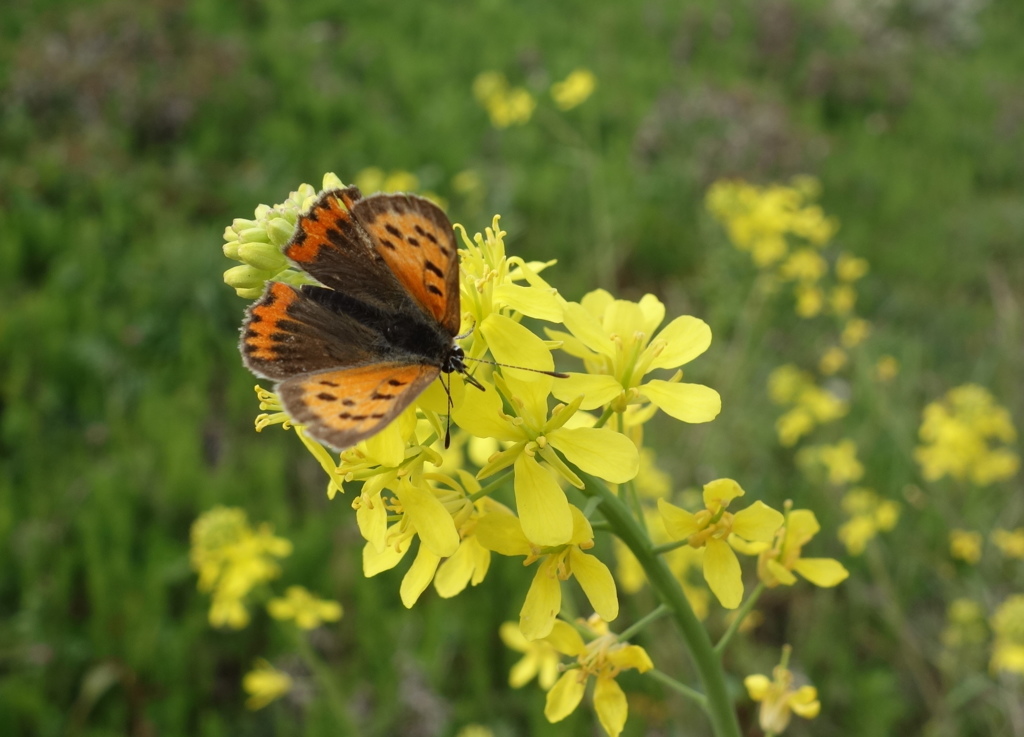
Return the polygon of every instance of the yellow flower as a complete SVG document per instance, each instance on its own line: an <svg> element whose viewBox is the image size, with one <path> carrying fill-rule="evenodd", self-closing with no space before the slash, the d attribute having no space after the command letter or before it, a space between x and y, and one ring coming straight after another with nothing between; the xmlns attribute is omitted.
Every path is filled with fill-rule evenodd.
<svg viewBox="0 0 1024 737"><path fill-rule="evenodd" d="M711 330L702 320L688 316L677 317L655 334L665 315L664 305L652 294L645 295L638 303L615 299L605 290L596 290L584 296L580 303L564 303L563 320L570 334L546 329L549 338L562 341L562 350L583 360L588 373L575 373L555 383L552 390L555 396L565 402L582 396L582 409L593 409L607 405L617 412L624 412L628 406L650 402L675 418L685 422L698 423L711 421L721 410L721 399L717 391L699 384L679 383L683 372L679 371L668 380L654 379L645 381L646 374L657 369L674 369L689 362L706 351L711 342Z"/></svg>
<svg viewBox="0 0 1024 737"><path fill-rule="evenodd" d="M586 68L579 68L570 73L564 81L554 83L551 87L551 95L556 105L563 110L569 110L583 103L592 93L596 87L596 76Z"/></svg>
<svg viewBox="0 0 1024 737"><path fill-rule="evenodd" d="M854 287L848 284L840 284L832 289L829 296L829 303L832 310L836 315L843 316L849 315L853 310L855 306L857 298L857 293Z"/></svg>
<svg viewBox="0 0 1024 737"><path fill-rule="evenodd" d="M825 351L819 361L819 371L824 375L829 376L835 374L848 364L848 355L844 350L836 346L832 346Z"/></svg>
<svg viewBox="0 0 1024 737"><path fill-rule="evenodd" d="M821 313L823 309L825 299L823 291L817 286L802 284L793 289L797 301L795 311L799 317L807 319L815 317Z"/></svg>
<svg viewBox="0 0 1024 737"><path fill-rule="evenodd" d="M520 688L536 677L541 688L548 691L558 679L560 658L558 651L545 639L527 640L517 623L504 621L499 630L500 637L506 646L525 655L512 668L509 675L509 685L514 688Z"/></svg>
<svg viewBox="0 0 1024 737"><path fill-rule="evenodd" d="M493 125L499 129L527 123L531 118L536 102L531 94L523 87L510 88L504 75L497 72L489 71L478 75L473 84L474 95L487 111Z"/></svg>
<svg viewBox="0 0 1024 737"><path fill-rule="evenodd" d="M253 530L243 509L218 506L200 516L193 524L191 532L191 562L199 577L198 590L213 592L209 620L214 627L227 626L237 629L245 628L249 621L249 614L244 600L252 589L278 576L281 571L275 559L289 556L293 547L287 539L273 536L270 526L265 524Z"/></svg>
<svg viewBox="0 0 1024 737"><path fill-rule="evenodd" d="M796 581L794 571L815 585L822 587L835 587L850 575L843 565L834 559L802 557L802 548L821 530L813 511L797 509L786 511L784 525L776 536L774 543L770 546L764 543L752 543L743 552L758 553L758 576L770 588L782 585L793 585Z"/></svg>
<svg viewBox="0 0 1024 737"><path fill-rule="evenodd" d="M597 637L586 644L578 631L563 621L557 621L547 640L561 653L576 658L577 667L567 670L548 692L544 714L548 721L554 723L560 721L573 712L582 700L588 680L592 677L596 680L593 697L594 706L601 724L610 737L618 737L624 727L628 714L627 697L615 679L623 670L634 669L641 673L653 669L653 664L644 648L619 641L616 635L608 631L607 626L596 617L589 619L589 628Z"/></svg>
<svg viewBox="0 0 1024 737"><path fill-rule="evenodd" d="M948 476L981 486L1008 479L1015 475L1020 465L1019 456L1007 447L992 447L989 443L1013 443L1016 439L1016 431L1008 411L997 404L989 391L978 385L969 384L952 389L941 399L926 406L919 434L923 444L917 447L914 454L925 478L932 481Z"/></svg>
<svg viewBox="0 0 1024 737"><path fill-rule="evenodd" d="M893 501L881 499L874 491L859 486L846 493L841 502L842 508L849 518L838 530L838 537L851 555L860 555L866 549L866 544L880 532L892 530L899 518L899 504Z"/></svg>
<svg viewBox="0 0 1024 737"><path fill-rule="evenodd" d="M835 269L836 277L840 280L846 282L853 282L859 280L869 272L869 264L865 259L854 256L846 252L841 252L836 262Z"/></svg>
<svg viewBox="0 0 1024 737"><path fill-rule="evenodd" d="M848 349L852 349L864 341L870 333L871 325L869 321L859 318L849 319L844 327L840 340L843 346Z"/></svg>
<svg viewBox="0 0 1024 737"><path fill-rule="evenodd" d="M1006 599L997 609L990 620L995 635L990 666L993 671L1004 671L1024 674L1024 595L1017 594Z"/></svg>
<svg viewBox="0 0 1024 737"><path fill-rule="evenodd" d="M803 436L807 434L818 424L824 424L838 419L846 414L849 407L848 403L815 384L809 373L800 370L790 363L777 368L769 375L768 384L769 395L773 402L782 405L796 405L776 420L776 430L780 444L786 447L792 446Z"/></svg>
<svg viewBox="0 0 1024 737"><path fill-rule="evenodd" d="M890 355L882 355L877 361L875 367L875 376L878 381L882 383L888 383L898 375L900 368L898 360L894 357Z"/></svg>
<svg viewBox="0 0 1024 737"><path fill-rule="evenodd" d="M864 476L864 468L857 457L857 445L852 439L845 439L833 445L810 445L800 450L797 455L797 463L805 469L813 469L820 466L827 470L827 481L835 486L859 481Z"/></svg>
<svg viewBox="0 0 1024 737"><path fill-rule="evenodd" d="M547 636L551 631L561 607L561 589L560 582L575 577L595 611L606 621L614 620L618 616L619 606L614 579L606 565L595 557L584 552L593 547L593 531L588 521L576 507L571 506L572 534L565 544L554 546L539 546L531 542L525 535L519 520L510 512L497 509L481 518L476 528L481 544L493 551L506 556L526 556L525 565L541 560L520 612L520 629L527 640L535 640Z"/></svg>
<svg viewBox="0 0 1024 737"><path fill-rule="evenodd" d="M493 437L507 445L506 449L494 455L477 476L484 478L510 466L514 466L516 507L526 538L536 545L555 546L567 543L574 533L570 506L557 480L562 478L581 489L584 484L562 459L583 470L613 483L624 483L636 475L640 463L636 446L626 437L607 428L577 427L564 427L580 405L581 398L568 405L559 405L549 415L547 396L555 379L544 375L532 375L529 381L517 381L510 376L494 374L495 390L473 391L467 394L461 407L456 408L455 419L460 427L479 437ZM508 333L508 352L517 344L525 348L531 340L540 340L525 328L504 317L491 315ZM494 350L497 335L487 335L488 345ZM506 414L502 401L503 395L515 415Z"/></svg>
<svg viewBox="0 0 1024 737"><path fill-rule="evenodd" d="M786 729L794 713L805 719L813 719L820 713L820 705L815 687L808 685L793 689L794 675L786 666L789 658L790 649L788 645L784 648L782 662L773 669L772 679L760 674L748 676L743 681L752 700L760 702L759 723L762 730L770 734L779 734Z"/></svg>
<svg viewBox="0 0 1024 737"><path fill-rule="evenodd" d="M469 724L460 729L456 736L457 737L495 737L495 733L487 726L479 724Z"/></svg>
<svg viewBox="0 0 1024 737"><path fill-rule="evenodd" d="M970 599L964 598L957 598L949 604L947 611L947 625L941 635L942 644L948 649L956 649L971 645L979 645L987 639L987 629L985 623L985 614L981 604Z"/></svg>
<svg viewBox="0 0 1024 737"><path fill-rule="evenodd" d="M828 264L815 248L803 248L793 252L786 261L779 266L778 273L783 279L810 283L818 281L827 273Z"/></svg>
<svg viewBox="0 0 1024 737"><path fill-rule="evenodd" d="M265 660L261 659L256 661L254 669L243 676L243 688L249 695L246 704L247 708L254 710L260 709L289 692L293 684L292 678L287 674L276 669Z"/></svg>
<svg viewBox="0 0 1024 737"><path fill-rule="evenodd" d="M310 630L318 627L325 622L332 622L340 620L342 616L342 607L338 602L320 599L301 586L291 586L286 589L285 598L273 598L267 606L269 612L274 619L285 621L294 620L296 625L301 629Z"/></svg>
<svg viewBox="0 0 1024 737"><path fill-rule="evenodd" d="M732 534L743 540L770 543L784 520L783 515L758 501L735 514L725 511L730 502L745 493L738 483L731 479L719 479L705 484L703 491L704 509L695 514L662 500L658 504L667 532L672 540L686 540L691 547L704 549L703 572L708 585L724 607L731 609L738 607L742 599L743 585L739 562L729 543Z"/></svg>
<svg viewBox="0 0 1024 737"><path fill-rule="evenodd" d="M972 565L976 565L982 557L982 551L983 537L979 532L955 529L949 532L950 554L955 559L962 560Z"/></svg>
<svg viewBox="0 0 1024 737"><path fill-rule="evenodd" d="M992 532L991 537L992 541L1005 557L1020 559L1024 560L1024 527L1012 531L999 528L997 528Z"/></svg>

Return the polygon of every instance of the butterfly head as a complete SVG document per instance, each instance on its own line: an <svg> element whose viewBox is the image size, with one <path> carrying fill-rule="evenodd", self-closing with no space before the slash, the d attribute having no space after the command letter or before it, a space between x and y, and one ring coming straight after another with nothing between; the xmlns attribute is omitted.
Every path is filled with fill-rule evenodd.
<svg viewBox="0 0 1024 737"><path fill-rule="evenodd" d="M461 346L453 343L443 361L441 367L441 371L445 373L457 372L462 373L466 373L465 354Z"/></svg>

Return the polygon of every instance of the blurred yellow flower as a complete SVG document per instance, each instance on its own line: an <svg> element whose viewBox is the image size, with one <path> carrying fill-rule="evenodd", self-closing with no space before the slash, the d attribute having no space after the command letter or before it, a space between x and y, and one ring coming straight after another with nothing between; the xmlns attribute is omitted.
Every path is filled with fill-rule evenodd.
<svg viewBox="0 0 1024 737"><path fill-rule="evenodd" d="M1013 531L1000 528L996 528L991 534L991 540L1005 557L1024 560L1024 527L1014 529Z"/></svg>
<svg viewBox="0 0 1024 737"><path fill-rule="evenodd" d="M515 651L523 653L523 657L512 667L509 676L509 685L514 688L520 688L536 677L541 688L548 691L557 680L560 672L560 654L547 639L527 640L517 623L505 622L500 626L499 633L505 645Z"/></svg>
<svg viewBox="0 0 1024 737"><path fill-rule="evenodd" d="M869 321L859 318L855 318L848 320L841 334L840 341L844 348L851 349L862 343L867 338L870 333L871 325Z"/></svg>
<svg viewBox="0 0 1024 737"><path fill-rule="evenodd" d="M479 73L474 81L473 86L474 95L487 112L493 125L499 129L527 123L532 116L536 103L530 92L522 87L510 87L504 75L493 71Z"/></svg>
<svg viewBox="0 0 1024 737"><path fill-rule="evenodd" d="M198 587L200 591L213 592L209 620L213 627L227 626L236 629L245 628L250 618L244 600L252 589L278 576L281 571L275 559L289 556L293 548L289 540L273 536L271 526L264 524L253 530L243 509L217 506L202 515L192 524L190 557L192 566L199 576Z"/></svg>
<svg viewBox="0 0 1024 737"><path fill-rule="evenodd" d="M852 439L845 439L833 445L811 445L804 448L799 451L796 458L798 465L807 470L811 470L821 467L827 471L827 479L830 484L839 485L858 482L864 476L864 468L857 457L857 445Z"/></svg>
<svg viewBox="0 0 1024 737"><path fill-rule="evenodd" d="M556 106L563 110L568 110L578 106L588 99L596 87L596 77L589 69L579 68L570 73L566 79L551 86L551 94Z"/></svg>
<svg viewBox="0 0 1024 737"><path fill-rule="evenodd" d="M832 289L828 299L832 312L840 316L845 316L850 314L853 310L855 306L857 298L857 293L854 287L848 284L840 284Z"/></svg>
<svg viewBox="0 0 1024 737"><path fill-rule="evenodd" d="M802 318L809 319L815 317L821 313L824 307L825 299L823 290L817 286L805 284L800 284L793 290L797 300L795 310L798 316Z"/></svg>
<svg viewBox="0 0 1024 737"><path fill-rule="evenodd" d="M854 256L847 252L842 252L837 259L835 267L835 272L836 276L840 281L849 282L853 282L858 280L865 276L869 270L869 265L867 260Z"/></svg>
<svg viewBox="0 0 1024 737"><path fill-rule="evenodd" d="M281 621L294 620L296 625L301 629L309 630L318 627L325 622L332 622L340 620L342 616L342 607L338 602L320 599L301 586L291 586L286 589L285 598L275 598L269 601L267 607L269 612L273 618Z"/></svg>
<svg viewBox="0 0 1024 737"><path fill-rule="evenodd" d="M1016 474L1020 464L1019 456L1007 447L992 447L989 443L1012 443L1016 441L1016 430L1008 411L997 404L989 391L978 385L968 384L950 390L943 398L925 406L919 434L923 444L916 448L914 454L925 478L934 481L946 476L981 486L1008 479Z"/></svg>
<svg viewBox="0 0 1024 737"><path fill-rule="evenodd" d="M865 550L867 543L880 532L888 531L894 528L899 518L899 505L895 501L882 499L871 489L857 487L846 493L842 499L841 506L849 518L838 530L838 537L851 555L860 555Z"/></svg>
<svg viewBox="0 0 1024 737"><path fill-rule="evenodd" d="M782 405L796 405L776 420L776 430L780 444L786 447L792 446L804 435L810 432L816 425L831 422L845 415L848 410L848 403L815 384L812 377L791 364L786 364L773 370L768 379L768 393L773 402Z"/></svg>
<svg viewBox="0 0 1024 737"><path fill-rule="evenodd" d="M978 564L982 556L983 537L979 532L955 529L949 532L950 555L955 559L962 560L972 565Z"/></svg>
<svg viewBox="0 0 1024 737"><path fill-rule="evenodd" d="M264 659L258 659L255 664L255 668L243 676L243 688L249 695L246 704L247 708L254 710L260 709L289 692L293 684L292 678L287 674L276 669Z"/></svg>
<svg viewBox="0 0 1024 737"><path fill-rule="evenodd" d="M824 353L819 360L819 370L823 375L828 376L835 374L847 365L848 361L848 354L842 349L836 346L831 346Z"/></svg>
<svg viewBox="0 0 1024 737"><path fill-rule="evenodd" d="M784 649L781 663L773 669L772 678L759 674L749 676L744 679L744 684L752 700L760 702L759 725L764 732L775 735L782 733L788 726L793 713L805 719L813 719L820 713L820 704L815 687L808 685L793 689L794 675L787 667L790 651L788 644Z"/></svg>
<svg viewBox="0 0 1024 737"><path fill-rule="evenodd" d="M1003 671L1024 674L1024 595L1018 594L1009 597L997 608L991 618L991 623L995 636L992 648L990 666L993 671Z"/></svg>
<svg viewBox="0 0 1024 737"><path fill-rule="evenodd" d="M877 361L875 365L875 379L882 383L888 383L898 375L900 368L899 361L894 357L890 355L882 355Z"/></svg>
<svg viewBox="0 0 1024 737"><path fill-rule="evenodd" d="M558 621L547 640L561 653L575 658L577 667L568 669L548 692L544 713L549 722L555 723L569 716L582 700L588 680L592 677L596 680L593 696L594 706L601 724L610 737L618 737L624 727L628 714L628 704L625 694L615 679L623 670L634 669L641 673L653 669L653 664L645 650L638 646L620 642L615 634L608 631L607 625L595 616L588 621L588 628L596 637L586 644L579 632L566 622Z"/></svg>
<svg viewBox="0 0 1024 737"><path fill-rule="evenodd" d="M985 613L981 604L970 599L961 597L952 601L947 608L947 625L940 637L945 648L954 649L972 645L977 645L987 640L987 628L985 624Z"/></svg>
<svg viewBox="0 0 1024 737"><path fill-rule="evenodd" d="M784 520L781 513L758 501L735 514L725 511L731 501L746 493L733 479L718 479L703 486L704 509L695 514L660 499L658 505L667 531L671 540L686 540L691 547L704 549L703 567L704 575L709 587L724 607L730 609L738 607L742 599L744 587L739 562L729 542L732 535L742 540L770 543Z"/></svg>

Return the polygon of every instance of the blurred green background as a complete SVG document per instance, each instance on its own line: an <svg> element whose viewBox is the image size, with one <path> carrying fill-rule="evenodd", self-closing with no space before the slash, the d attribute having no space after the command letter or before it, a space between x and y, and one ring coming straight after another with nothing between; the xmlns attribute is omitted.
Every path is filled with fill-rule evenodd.
<svg viewBox="0 0 1024 737"><path fill-rule="evenodd" d="M729 663L747 723L754 717L739 681L747 672L767 672L785 641L822 697L822 716L791 728L795 735L1024 734L1020 686L988 675L984 660L960 677L936 666L946 604L964 591L992 604L1023 588L1020 561L977 570L949 560L947 526L1024 525L1020 481L945 500L958 519L909 504L874 566L844 556L833 534L842 517L776 444L764 377L779 363L813 361L820 347L781 301L737 336L754 273L703 209L704 191L721 176L768 183L810 173L823 182L822 207L840 219L839 244L872 264L857 309L875 325L874 346L902 362L885 426L856 400L842 432L860 442L870 485L894 499L916 483L910 448L924 403L967 380L982 383L1024 424L1024 4L1010 0L739 1L369 3L196 0L14 1L0 7L0 598L0 730L6 735L338 735L330 709L310 685L259 713L246 712L240 679L258 656L289 666L290 642L263 616L241 632L211 630L188 558L189 524L216 504L237 505L296 544L280 578L342 601L346 618L316 635L314 643L339 672L349 708L364 735L450 735L469 722L489 725L497 735L592 735L596 721L585 709L559 725L546 725L539 689L508 690L512 654L497 639L497 623L515 618L528 582L517 561L500 560L483 585L447 602L428 593L410 614L398 601L399 572L364 581L353 515L346 501L326 502L323 474L292 435L251 430L257 404L235 345L245 303L223 284L222 228L331 170L347 182L367 166L412 172L472 234L501 212L511 251L528 259L559 259L548 275L569 300L599 286L633 299L654 291L674 314L696 314L711 323L716 342L686 375L721 389L726 410L709 426L648 432L679 488L726 474L772 504L789 497L816 510L824 528L814 553L842 558L853 576L836 591L804 586L765 597L764 619ZM633 698L626 735L706 734L706 720L647 682L626 679ZM527 125L497 130L472 95L473 79L492 69L536 93L539 107ZM552 106L547 87L582 65L599 79L594 97L566 114ZM665 628L647 641L682 678L689 667ZM475 170L483 186L470 195L452 188L455 175ZM880 569L903 599L880 602ZM627 621L651 606L642 594L623 611Z"/></svg>

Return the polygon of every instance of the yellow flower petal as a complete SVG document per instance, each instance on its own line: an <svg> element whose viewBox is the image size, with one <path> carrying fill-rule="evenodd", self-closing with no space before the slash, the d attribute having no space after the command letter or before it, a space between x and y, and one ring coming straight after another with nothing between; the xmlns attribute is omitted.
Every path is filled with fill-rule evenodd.
<svg viewBox="0 0 1024 737"><path fill-rule="evenodd" d="M363 496L360 504L356 511L356 520L361 535L366 540L378 551L382 551L385 546L385 538L387 526L387 512L383 501L378 495L370 498Z"/></svg>
<svg viewBox="0 0 1024 737"><path fill-rule="evenodd" d="M580 407L585 410L595 409L608 403L623 393L623 387L614 377L606 374L569 373L569 378L556 380L552 385L552 394L558 399L564 402L569 402L582 395L584 397Z"/></svg>
<svg viewBox="0 0 1024 737"><path fill-rule="evenodd" d="M394 545L389 545L378 551L373 544L368 542L364 545L362 559L364 576L368 578L393 568L400 562L409 548L408 543L403 544L398 551Z"/></svg>
<svg viewBox="0 0 1024 737"><path fill-rule="evenodd" d="M639 468L639 454L635 445L630 439L623 435L606 428L561 428L546 435L549 442L572 463L585 472L590 473L613 483L624 483L635 477Z"/></svg>
<svg viewBox="0 0 1024 737"><path fill-rule="evenodd" d="M626 695L614 679L610 677L598 677L594 693L594 705L601 725L611 737L619 737L627 719L628 709Z"/></svg>
<svg viewBox="0 0 1024 737"><path fill-rule="evenodd" d="M611 651L608 656L608 660L614 665L621 670L630 669L635 669L642 674L654 668L653 663L650 658L645 649L636 645L628 645Z"/></svg>
<svg viewBox="0 0 1024 737"><path fill-rule="evenodd" d="M769 507L760 501L755 501L752 505L734 514L733 533L748 540L764 542L771 542L779 528L783 525L785 519L782 513Z"/></svg>
<svg viewBox="0 0 1024 737"><path fill-rule="evenodd" d="M665 368L675 368L689 362L706 351L710 345L712 337L710 327L702 320L689 316L680 316L675 319L656 335L654 341L666 341L666 346L650 365L650 369Z"/></svg>
<svg viewBox="0 0 1024 737"><path fill-rule="evenodd" d="M612 621L619 615L619 603L614 580L610 571L606 565L594 556L589 555L583 552L577 547L571 547L569 553L569 560L572 572L582 588L595 612L606 622Z"/></svg>
<svg viewBox="0 0 1024 737"><path fill-rule="evenodd" d="M453 418L457 425L476 437L486 437L513 442L524 439L524 435L504 414L501 397L493 387L489 387L484 391L472 389L467 392L461 405L457 405L453 411Z"/></svg>
<svg viewBox="0 0 1024 737"><path fill-rule="evenodd" d="M490 550L506 556L530 555L532 551L532 546L525 536L518 518L510 513L495 511L482 516L478 521L475 534L481 545Z"/></svg>
<svg viewBox="0 0 1024 737"><path fill-rule="evenodd" d="M524 534L529 541L539 546L555 546L565 544L572 536L573 523L568 501L551 472L542 467L536 460L523 453L516 460L514 466L515 471L514 486L517 509Z"/></svg>
<svg viewBox="0 0 1024 737"><path fill-rule="evenodd" d="M435 589L442 598L452 598L466 588L473 573L475 561L469 539L463 541L455 553L440 565L434 578Z"/></svg>
<svg viewBox="0 0 1024 737"><path fill-rule="evenodd" d="M706 542L703 565L704 577L712 591L723 606L728 609L736 609L741 602L743 594L742 575L738 559L728 544L723 541L715 539L711 539Z"/></svg>
<svg viewBox="0 0 1024 737"><path fill-rule="evenodd" d="M715 511L723 507L727 507L732 500L745 494L744 490L734 479L722 478L711 481L703 486L702 495L706 508Z"/></svg>
<svg viewBox="0 0 1024 737"><path fill-rule="evenodd" d="M790 706L793 712L802 717L808 719L816 718L820 711L820 701L817 700L817 690L812 686L803 686L794 693L790 699Z"/></svg>
<svg viewBox="0 0 1024 737"><path fill-rule="evenodd" d="M685 540L699 529L695 515L686 510L671 504L662 499L658 499L658 506L667 532L672 540Z"/></svg>
<svg viewBox="0 0 1024 737"><path fill-rule="evenodd" d="M579 670L574 669L564 673L547 694L544 714L550 723L558 722L570 715L577 707L583 698L585 690L585 679Z"/></svg>
<svg viewBox="0 0 1024 737"><path fill-rule="evenodd" d="M566 303L563 307L563 321L566 328L588 348L597 353L608 356L615 356L615 347L600 323L584 306L574 303Z"/></svg>
<svg viewBox="0 0 1024 737"><path fill-rule="evenodd" d="M823 587L834 587L849 577L849 572L840 562L833 559L821 558L800 558L794 566L794 570L813 584Z"/></svg>
<svg viewBox="0 0 1024 737"><path fill-rule="evenodd" d="M561 322L562 316L562 307L559 299L553 289L546 290L542 288L521 286L507 283L496 286L493 291L492 298L494 302L505 305L524 315L550 322Z"/></svg>
<svg viewBox="0 0 1024 737"><path fill-rule="evenodd" d="M585 651L586 645L577 629L563 620L556 620L550 634L543 639L549 643L560 653L573 657L580 655Z"/></svg>
<svg viewBox="0 0 1024 737"><path fill-rule="evenodd" d="M772 580L765 580L765 583L772 587L778 584L790 586L797 582L797 578L793 573L775 559L769 559L764 563Z"/></svg>
<svg viewBox="0 0 1024 737"><path fill-rule="evenodd" d="M433 578L439 562L440 557L421 544L416 558L404 577L400 586L400 595L405 608L411 608L415 604L419 597L428 586Z"/></svg>
<svg viewBox="0 0 1024 737"><path fill-rule="evenodd" d="M478 328L496 362L538 370L549 371L554 370L554 362L550 352L540 337L522 325L503 315L492 313L485 318ZM506 369L506 376L513 377L521 382L542 383L549 387L554 378L534 371L524 371L513 369Z"/></svg>
<svg viewBox="0 0 1024 737"><path fill-rule="evenodd" d="M539 566L520 612L520 629L527 640L534 640L546 637L551 633L558 612L561 606L561 594L560 583L555 570L556 557L548 557Z"/></svg>
<svg viewBox="0 0 1024 737"><path fill-rule="evenodd" d="M424 546L440 557L447 557L455 554L460 542L460 538L451 515L437 497L427 489L407 482L397 484L395 492L401 503L404 512L412 522Z"/></svg>
<svg viewBox="0 0 1024 737"><path fill-rule="evenodd" d="M766 696L771 685L771 680L766 676L762 674L756 674L745 677L744 684L751 699L755 701L761 701Z"/></svg>
<svg viewBox="0 0 1024 737"><path fill-rule="evenodd" d="M721 412L721 399L719 393L713 389L699 384L677 383L660 380L652 380L639 387L641 394L672 417L688 423L702 423L712 421Z"/></svg>

